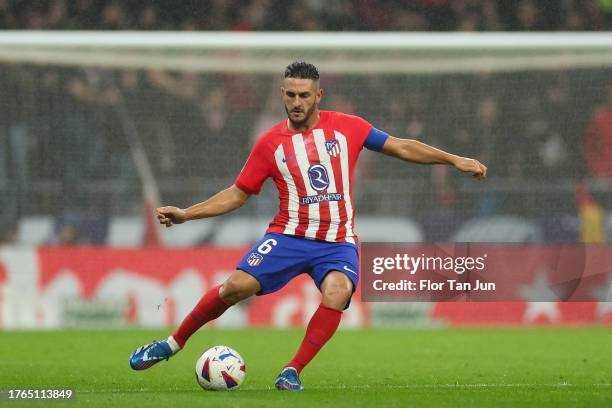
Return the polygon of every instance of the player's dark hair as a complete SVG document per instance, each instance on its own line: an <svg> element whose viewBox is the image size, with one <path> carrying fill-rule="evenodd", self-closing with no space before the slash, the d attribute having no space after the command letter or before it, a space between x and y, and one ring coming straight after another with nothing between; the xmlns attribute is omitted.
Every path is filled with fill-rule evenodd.
<svg viewBox="0 0 612 408"><path fill-rule="evenodd" d="M295 78L304 79L319 80L319 72L317 68L313 64L303 61L295 61L288 65L285 70L284 75L285 78Z"/></svg>

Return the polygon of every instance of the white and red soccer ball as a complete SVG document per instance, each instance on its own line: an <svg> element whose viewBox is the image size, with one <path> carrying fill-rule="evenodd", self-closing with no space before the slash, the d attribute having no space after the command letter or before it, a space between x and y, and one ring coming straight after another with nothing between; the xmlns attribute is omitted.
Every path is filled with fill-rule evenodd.
<svg viewBox="0 0 612 408"><path fill-rule="evenodd" d="M203 353L197 361L195 369L197 382L206 390L213 390L218 391L238 389L244 381L246 374L246 367L243 359L236 351L229 347L221 345L210 348Z"/></svg>

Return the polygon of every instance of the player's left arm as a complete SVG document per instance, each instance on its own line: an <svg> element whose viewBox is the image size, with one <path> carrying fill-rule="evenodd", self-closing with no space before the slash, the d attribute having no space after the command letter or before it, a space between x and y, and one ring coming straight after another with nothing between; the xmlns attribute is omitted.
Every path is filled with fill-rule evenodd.
<svg viewBox="0 0 612 408"><path fill-rule="evenodd" d="M487 167L477 160L465 157L458 156L418 141L410 139L400 139L389 135L382 148L382 152L390 156L414 163L425 164L442 164L451 165L463 172L469 172L476 178L480 179L486 177L487 171Z"/></svg>

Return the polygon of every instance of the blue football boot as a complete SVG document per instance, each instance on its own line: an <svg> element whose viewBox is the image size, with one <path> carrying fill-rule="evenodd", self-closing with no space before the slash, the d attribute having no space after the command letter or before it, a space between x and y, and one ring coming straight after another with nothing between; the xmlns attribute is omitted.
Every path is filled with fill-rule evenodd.
<svg viewBox="0 0 612 408"><path fill-rule="evenodd" d="M170 346L166 340L161 341L153 341L153 342L140 347L131 354L129 360L131 368L135 370L144 370L149 368L163 360L167 360L174 354Z"/></svg>
<svg viewBox="0 0 612 408"><path fill-rule="evenodd" d="M295 368L291 367L285 367L276 379L275 386L277 390L290 391L300 391L304 389L300 382L298 374Z"/></svg>

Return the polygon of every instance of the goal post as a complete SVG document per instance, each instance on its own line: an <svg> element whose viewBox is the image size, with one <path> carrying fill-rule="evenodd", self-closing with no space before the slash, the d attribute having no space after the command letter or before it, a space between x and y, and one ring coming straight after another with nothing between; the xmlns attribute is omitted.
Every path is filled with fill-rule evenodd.
<svg viewBox="0 0 612 408"><path fill-rule="evenodd" d="M607 33L409 33L379 32L375 33L219 32L174 32L6 31L0 34L0 57L6 61L42 64L93 66L111 68L154 68L180 71L217 72L277 73L279 64L283 65L292 56L315 61L325 73L338 73L439 74L487 70L504 71L595 67L612 64L612 37Z"/></svg>

